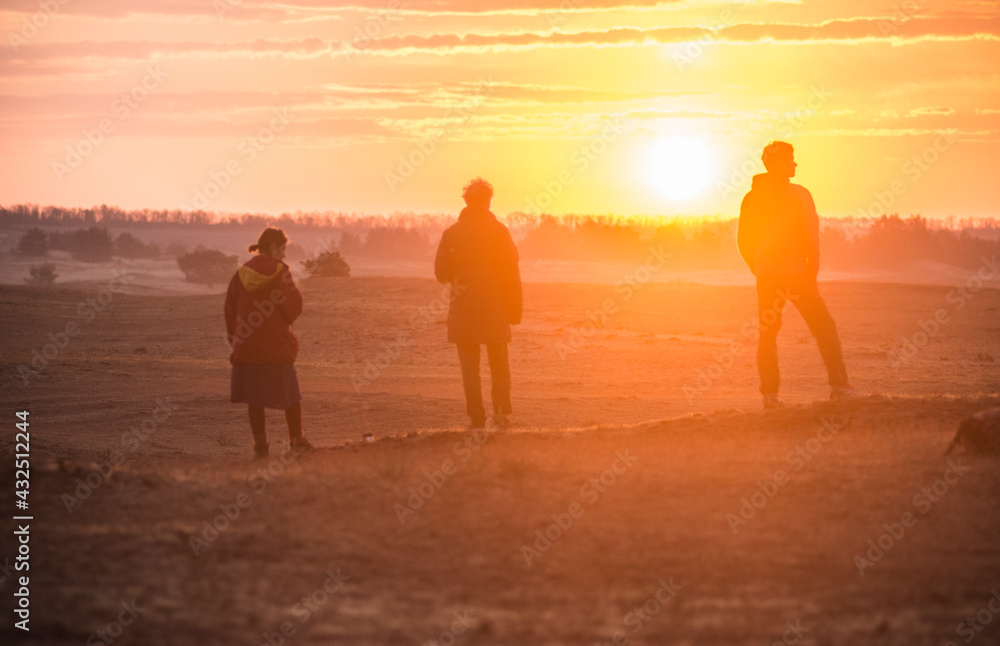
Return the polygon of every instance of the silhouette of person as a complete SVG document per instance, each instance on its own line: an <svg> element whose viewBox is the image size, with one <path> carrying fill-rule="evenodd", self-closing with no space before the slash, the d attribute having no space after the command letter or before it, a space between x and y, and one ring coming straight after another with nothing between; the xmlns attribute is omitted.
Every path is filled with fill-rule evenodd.
<svg viewBox="0 0 1000 646"><path fill-rule="evenodd" d="M448 341L456 344L462 373L467 411L472 428L483 428L486 421L480 382L480 347L485 344L491 373L493 420L501 428L509 427L512 409L510 393L511 385L508 350L511 339L510 325L520 323L522 314L522 291L518 265L518 252L509 231L489 210L494 188L482 178L475 178L464 187L463 197L467 206L462 210L456 223L443 232L435 260L435 275L438 281L452 285L452 293L447 322Z"/></svg>
<svg viewBox="0 0 1000 646"><path fill-rule="evenodd" d="M819 244L819 220L812 197L807 189L789 181L795 174L794 149L788 142L773 141L763 149L762 159L767 172L753 177L752 187L742 201L737 237L740 252L756 279L760 333L757 358L764 409L778 408L783 404L778 394L780 382L777 351L777 337L782 321L782 310L789 300L796 306L816 340L828 373L831 401L857 395L848 382L837 329L817 286L820 253Z"/></svg>
<svg viewBox="0 0 1000 646"><path fill-rule="evenodd" d="M312 444L303 436L301 396L294 364L298 349L298 341L290 327L303 311L303 299L286 264L282 263L288 240L282 228L267 227L261 233L257 243L249 246L248 251L258 253L239 268L232 278L227 291L224 308L227 333L232 346L231 403L247 403L256 458L266 458L270 452L265 425L265 408L284 409L291 448L295 451L313 449Z"/></svg>

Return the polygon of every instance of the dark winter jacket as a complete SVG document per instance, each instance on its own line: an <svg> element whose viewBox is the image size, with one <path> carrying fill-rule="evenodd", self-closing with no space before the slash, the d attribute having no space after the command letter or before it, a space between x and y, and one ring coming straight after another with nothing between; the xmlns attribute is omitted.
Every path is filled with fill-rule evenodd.
<svg viewBox="0 0 1000 646"><path fill-rule="evenodd" d="M743 199L738 228L738 246L741 254L755 276L781 276L804 275L815 277L819 267L819 220L812 197L808 190L780 176L765 173L754 176L751 189Z"/></svg>
<svg viewBox="0 0 1000 646"><path fill-rule="evenodd" d="M507 228L488 210L468 207L461 212L458 222L443 232L435 262L435 274L438 281L453 285L453 293L448 315L448 341L456 343L506 343L511 340L510 325L520 323L522 314L522 291L518 265L518 251Z"/></svg>
<svg viewBox="0 0 1000 646"><path fill-rule="evenodd" d="M227 333L232 345L231 362L242 364L293 364L297 356L298 342L290 326L302 314L303 300L287 266L268 256L256 255L240 267L231 280L227 291L224 309Z"/></svg>

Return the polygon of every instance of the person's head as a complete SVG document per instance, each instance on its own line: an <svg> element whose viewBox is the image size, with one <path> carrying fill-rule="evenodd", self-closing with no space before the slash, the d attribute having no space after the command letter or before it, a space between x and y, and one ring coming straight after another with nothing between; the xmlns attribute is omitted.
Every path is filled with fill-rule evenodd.
<svg viewBox="0 0 1000 646"><path fill-rule="evenodd" d="M281 261L284 257L288 238L282 229L274 227L267 227L261 233L256 244L253 244L248 247L248 251L258 253L275 259Z"/></svg>
<svg viewBox="0 0 1000 646"><path fill-rule="evenodd" d="M764 148L762 156L762 160L765 167L768 172L779 176L789 178L794 177L797 164L794 160L794 150L791 144L781 141L773 141Z"/></svg>
<svg viewBox="0 0 1000 646"><path fill-rule="evenodd" d="M469 182L464 188L462 196L468 206L488 209L493 195L493 188L491 184L482 178L478 177Z"/></svg>

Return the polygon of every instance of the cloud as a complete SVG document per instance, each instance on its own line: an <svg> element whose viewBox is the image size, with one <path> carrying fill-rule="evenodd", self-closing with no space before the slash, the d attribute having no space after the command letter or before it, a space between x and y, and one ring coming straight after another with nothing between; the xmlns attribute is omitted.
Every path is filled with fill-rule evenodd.
<svg viewBox="0 0 1000 646"><path fill-rule="evenodd" d="M547 10L569 11L605 9L653 8L665 4L692 5L696 3L682 0L632 0L624 5L616 0L356 0L334 7L328 0L284 0L280 2L255 2L251 0L93 0L86 2L71 0L51 0L59 5L58 13L119 18L146 14L179 17L216 16L220 12L228 18L263 20L291 17L297 13L365 12L370 13L398 8L407 12L438 14L443 12L471 14L494 13L531 13ZM31 14L40 11L38 0L6 0L4 11ZM732 0L731 4L737 4L743 0Z"/></svg>
<svg viewBox="0 0 1000 646"><path fill-rule="evenodd" d="M884 41L899 44L929 40L974 40L979 39L1000 40L1000 18L993 17L972 19L916 17L901 23L891 23L883 19L832 20L816 24L736 24L716 29L687 26L647 28L611 28L603 31L559 32L531 32L496 34L438 34L425 36L413 35L387 37L371 43L364 51L379 54L408 54L421 52L442 54L458 51L506 51L518 49L558 46L628 46L652 44L673 44L694 41L706 42L753 43L764 41L795 43L842 43L851 44L868 41Z"/></svg>
<svg viewBox="0 0 1000 646"><path fill-rule="evenodd" d="M501 33L406 35L387 37L367 42L353 50L364 55L399 56L419 53L441 55L468 52L500 52L553 47L622 47L655 44L674 44L695 41L706 43L833 43L854 44L879 41L900 45L931 40L946 41L1000 40L1000 18L914 17L904 22L888 23L883 19L833 20L815 24L736 24L718 29L689 26L677 26L650 28L618 27L595 31L564 32L556 31L530 31ZM208 58L269 56L303 60L346 55L348 42L310 37L287 39L259 39L234 43L185 41L178 42L125 41L28 44L15 51L8 49L0 50L0 76L64 74L65 65L51 66L50 61L81 61L85 59L119 59L128 60L183 56Z"/></svg>

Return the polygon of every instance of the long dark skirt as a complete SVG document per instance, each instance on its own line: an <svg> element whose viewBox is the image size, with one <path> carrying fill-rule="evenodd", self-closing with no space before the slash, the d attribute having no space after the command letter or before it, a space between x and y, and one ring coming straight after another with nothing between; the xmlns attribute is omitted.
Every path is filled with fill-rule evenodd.
<svg viewBox="0 0 1000 646"><path fill-rule="evenodd" d="M284 410L302 399L295 369L293 364L234 364L232 368L231 383L231 402Z"/></svg>

